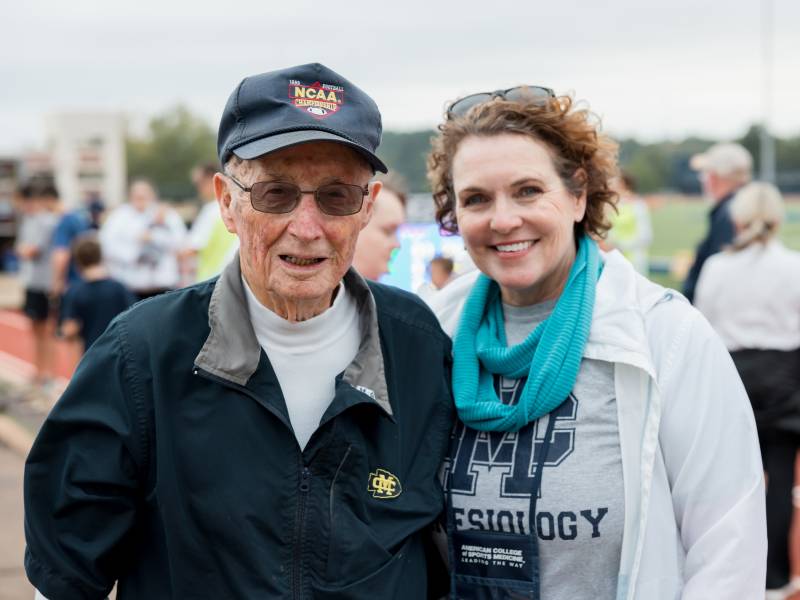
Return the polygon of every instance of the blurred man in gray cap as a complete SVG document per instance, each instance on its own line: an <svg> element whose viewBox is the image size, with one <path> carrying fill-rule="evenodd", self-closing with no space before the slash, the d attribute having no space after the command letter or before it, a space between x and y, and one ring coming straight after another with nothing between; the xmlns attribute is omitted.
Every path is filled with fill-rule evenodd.
<svg viewBox="0 0 800 600"><path fill-rule="evenodd" d="M27 461L25 480L26 572L36 587L51 600L101 599L118 583L118 600L304 598L403 600L438 594L433 585L444 572L431 549L429 531L444 506L438 471L448 445L453 415L449 388L450 342L427 307L411 294L364 280L351 266L357 237L369 220L381 183L371 181L375 170L387 171L375 153L381 137L381 117L373 100L351 82L321 64L308 64L245 78L232 93L221 118L217 147L223 171L213 178L223 220L240 241L240 254L217 278L142 302L115 320L89 350L65 394L44 425Z"/></svg>
<svg viewBox="0 0 800 600"><path fill-rule="evenodd" d="M694 262L684 282L683 292L689 301L693 301L696 284L704 262L712 255L718 252L726 245L732 242L734 235L734 228L727 206L737 190L749 182L752 177L752 156L744 147L736 143L720 143L712 146L705 152L693 156L690 161L691 168L698 172L704 196L712 201L713 206L709 214L709 228L705 238L697 246Z"/></svg>

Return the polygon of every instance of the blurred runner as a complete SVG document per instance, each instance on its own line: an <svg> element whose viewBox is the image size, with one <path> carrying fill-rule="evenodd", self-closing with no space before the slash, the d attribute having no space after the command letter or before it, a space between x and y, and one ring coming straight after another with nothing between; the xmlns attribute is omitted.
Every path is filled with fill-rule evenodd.
<svg viewBox="0 0 800 600"><path fill-rule="evenodd" d="M70 287L63 300L61 310L62 324L61 328L64 336L78 345L81 353L85 352L106 328L113 318L131 306L137 299L119 282L111 278L102 262L101 246L97 240L92 237L82 237L76 243L73 249L74 260L83 280Z"/></svg>
<svg viewBox="0 0 800 600"><path fill-rule="evenodd" d="M362 276L371 280L377 280L388 271L390 261L394 252L400 245L397 233L399 228L405 220L405 210L407 195L405 183L398 175L392 174L385 176L378 176L375 180L383 182L383 187L377 197L371 219L359 236L353 261L353 265Z"/></svg>
<svg viewBox="0 0 800 600"><path fill-rule="evenodd" d="M800 585L785 588L789 578L788 542L792 513L792 494L795 459L800 441L800 276L800 253L787 249L776 237L784 217L782 197L776 187L765 183L752 183L738 191L730 205L730 213L737 233L731 248L710 258L703 269L697 285L696 304L720 335L730 351L749 396L755 414L764 466L767 476L767 529L769 546L767 562L767 598L783 598L786 594L800 590Z"/></svg>
<svg viewBox="0 0 800 600"><path fill-rule="evenodd" d="M238 247L238 237L228 231L221 217L213 186L213 179L218 170L216 166L209 163L195 168L192 173L192 180L197 190L198 195L204 203L189 232L187 245L181 256L190 264L195 259L192 269L192 281L201 281L219 274L224 266L233 258Z"/></svg>
<svg viewBox="0 0 800 600"><path fill-rule="evenodd" d="M51 183L30 183L22 188L20 202L22 218L16 243L15 250L20 259L20 281L26 290L23 311L30 320L34 343L34 362L35 372L32 384L38 388L47 385L53 377L54 327L52 316L50 295L52 287L52 281L50 263L52 248L52 237L59 218L57 211L58 193Z"/></svg>
<svg viewBox="0 0 800 600"><path fill-rule="evenodd" d="M171 208L159 202L156 190L153 184L143 179L136 179L129 188L129 202L119 206L111 213L100 231L100 243L111 276L124 284L140 299L146 298L177 287L180 279L177 254L185 240L186 228L179 215Z"/></svg>
<svg viewBox="0 0 800 600"><path fill-rule="evenodd" d="M733 240L734 230L728 210L728 204L737 190L752 179L752 157L744 147L735 143L720 143L712 146L705 152L692 157L690 163L693 170L698 171L704 196L713 202L713 206L709 215L709 229L706 236L697 247L694 262L684 282L683 293L689 301L693 303L696 283L704 263L710 256L718 252Z"/></svg>
<svg viewBox="0 0 800 600"><path fill-rule="evenodd" d="M610 211L609 216L612 227L608 235L608 246L619 249L639 273L646 276L649 274L649 266L648 253L653 237L653 233L648 206L644 199L636 193L636 182L631 174L623 172L613 181L619 195L619 200L616 206L616 211Z"/></svg>

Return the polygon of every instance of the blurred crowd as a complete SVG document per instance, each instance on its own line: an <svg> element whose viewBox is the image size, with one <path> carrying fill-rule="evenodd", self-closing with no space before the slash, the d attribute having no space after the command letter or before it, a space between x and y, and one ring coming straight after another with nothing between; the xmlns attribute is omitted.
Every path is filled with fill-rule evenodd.
<svg viewBox="0 0 800 600"><path fill-rule="evenodd" d="M214 195L213 180L216 169L213 165L200 165L191 174L202 204L190 229L170 205L161 201L156 186L146 179L134 179L129 186L127 202L108 211L99 195L89 194L75 210L65 210L54 183L47 178L34 178L20 188L18 196L20 219L15 248L19 261L19 278L24 290L23 312L30 319L35 349L33 387L45 389L53 383L54 339L59 334L69 343L73 354L79 357L104 330L112 319L136 301L216 275L235 254L238 240L222 222Z"/></svg>

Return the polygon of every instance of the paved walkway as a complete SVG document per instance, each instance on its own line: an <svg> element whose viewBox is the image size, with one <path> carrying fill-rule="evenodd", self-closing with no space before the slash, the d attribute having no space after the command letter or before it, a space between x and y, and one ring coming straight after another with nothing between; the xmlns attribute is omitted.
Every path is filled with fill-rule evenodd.
<svg viewBox="0 0 800 600"><path fill-rule="evenodd" d="M28 582L23 569L24 538L23 523L22 482L24 459L0 444L0 600L32 600L34 595L33 589Z"/></svg>

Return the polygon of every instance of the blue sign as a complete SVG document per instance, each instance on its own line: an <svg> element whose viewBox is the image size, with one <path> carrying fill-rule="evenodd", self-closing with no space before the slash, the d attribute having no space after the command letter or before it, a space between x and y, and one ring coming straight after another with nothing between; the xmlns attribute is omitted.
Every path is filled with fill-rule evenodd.
<svg viewBox="0 0 800 600"><path fill-rule="evenodd" d="M437 256L443 256L454 260L454 274L459 275L475 267L465 249L461 237L457 235L442 235L437 224L412 223L403 225L398 232L401 247L395 252L389 265L389 271L380 281L415 293L425 283L431 281L428 267L430 260Z"/></svg>

